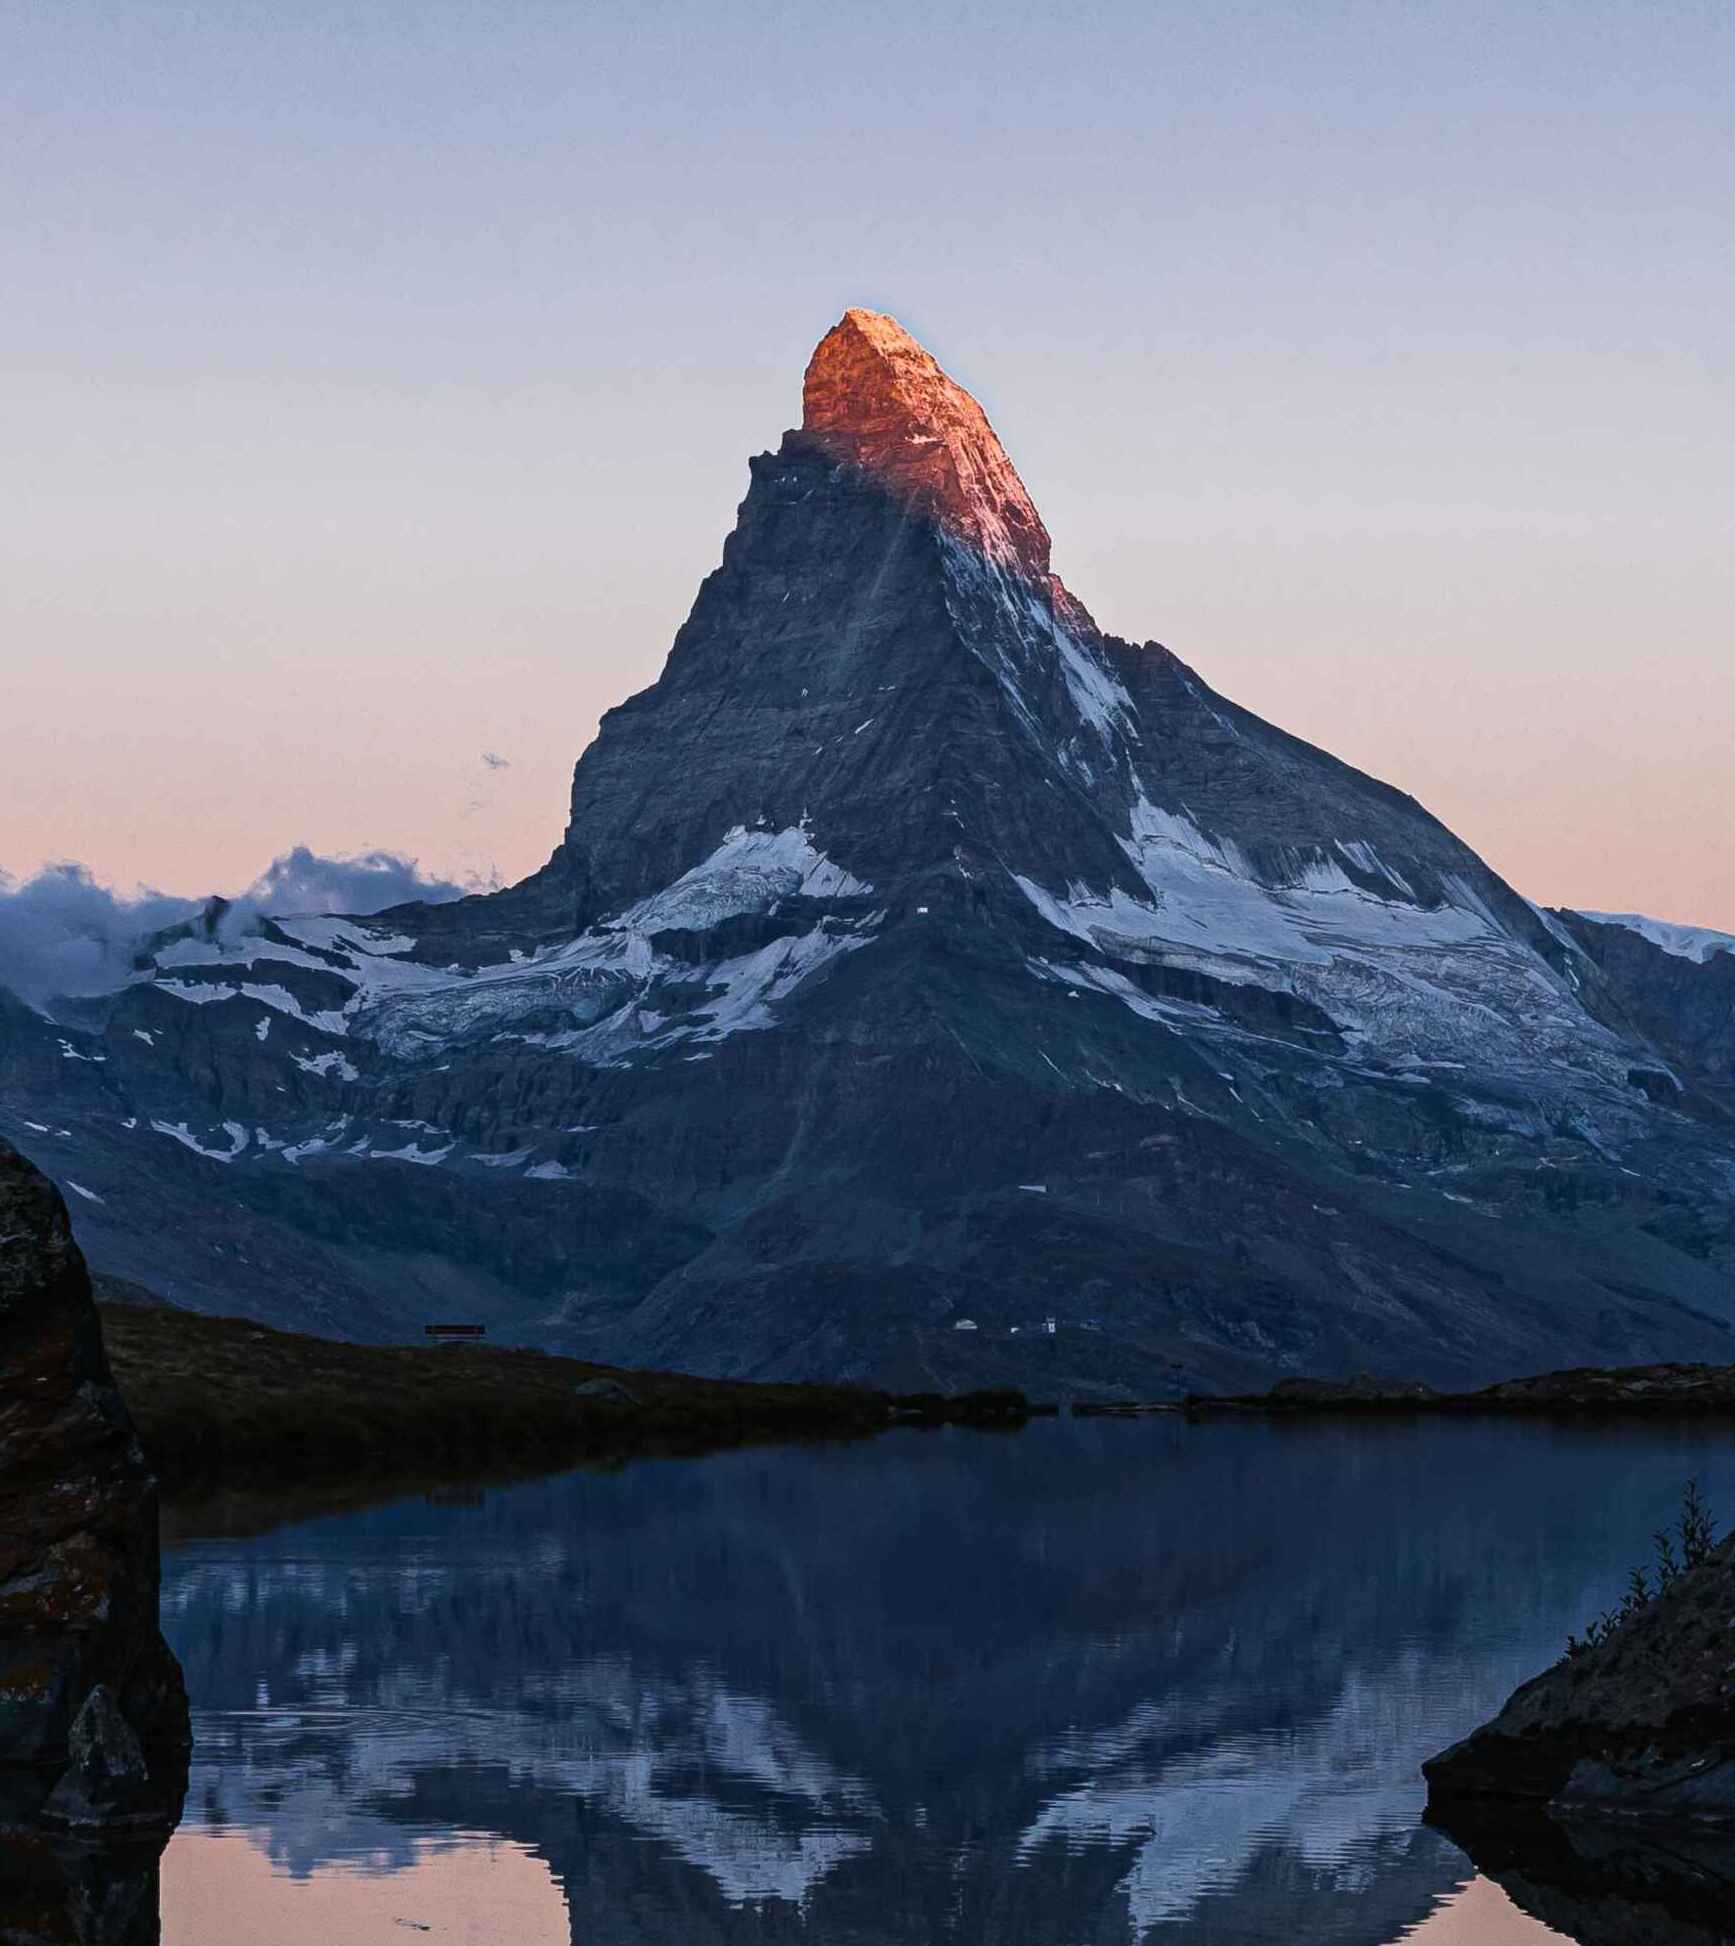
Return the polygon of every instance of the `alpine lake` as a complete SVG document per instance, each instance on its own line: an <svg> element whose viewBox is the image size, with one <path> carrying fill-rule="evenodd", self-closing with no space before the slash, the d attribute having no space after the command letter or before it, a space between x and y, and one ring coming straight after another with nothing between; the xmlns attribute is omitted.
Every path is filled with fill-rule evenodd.
<svg viewBox="0 0 1735 1946"><path fill-rule="evenodd" d="M423 1495L222 1537L172 1523L164 1564L163 1627L186 1668L197 1740L185 1816L160 1865L165 1946L358 1946L411 1939L555 1946L987 1943L1503 1946L1627 1937L1595 1901L1562 1904L1480 1870L1452 1838L1426 1824L1420 1762L1485 1719L1619 1591L1695 1476L1716 1513L1735 1514L1735 1430L1693 1423L1631 1427L1496 1420L1182 1421L1036 1420L1018 1432L902 1431L854 1444L766 1447ZM1646 1939L1710 1939L1662 1920Z"/></svg>

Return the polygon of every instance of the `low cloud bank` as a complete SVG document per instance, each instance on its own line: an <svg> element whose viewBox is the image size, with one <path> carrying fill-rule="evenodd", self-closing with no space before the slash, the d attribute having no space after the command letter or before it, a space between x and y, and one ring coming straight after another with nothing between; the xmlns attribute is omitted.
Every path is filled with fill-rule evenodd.
<svg viewBox="0 0 1735 1946"><path fill-rule="evenodd" d="M367 915L413 900L441 904L479 888L423 875L415 859L381 849L345 858L321 855L303 845L278 856L234 903L275 914L334 912Z"/></svg>
<svg viewBox="0 0 1735 1946"><path fill-rule="evenodd" d="M22 882L0 871L0 983L37 1006L56 995L88 996L113 990L126 979L141 948L154 933L201 913L209 902L142 889L129 897L99 883L83 864L65 863L48 866ZM324 856L303 845L279 855L232 903L219 924L225 936L246 932L265 914L340 912L363 916L409 901L446 902L481 888L423 875L414 859L380 849L349 857Z"/></svg>

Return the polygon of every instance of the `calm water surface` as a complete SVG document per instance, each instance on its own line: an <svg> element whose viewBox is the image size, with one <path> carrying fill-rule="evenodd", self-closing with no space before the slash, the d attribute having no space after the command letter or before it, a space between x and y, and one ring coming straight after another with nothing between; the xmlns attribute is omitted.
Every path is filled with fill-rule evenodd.
<svg viewBox="0 0 1735 1946"><path fill-rule="evenodd" d="M854 1448L765 1450L628 1467L312 1521L254 1538L181 1543L165 1561L164 1626L188 1670L198 1743L186 1818L163 1863L166 1946L354 1946L412 1938L560 1946L855 1942L1122 1946L1122 1942L1521 1946L1559 1937L1518 1912L1446 1839L1421 1827L1420 1760L1481 1721L1618 1587L1695 1472L1720 1510L1735 1510L1735 1440L1707 1430L1585 1433L1522 1425L1224 1426L1059 1422L1009 1436L908 1432Z"/></svg>

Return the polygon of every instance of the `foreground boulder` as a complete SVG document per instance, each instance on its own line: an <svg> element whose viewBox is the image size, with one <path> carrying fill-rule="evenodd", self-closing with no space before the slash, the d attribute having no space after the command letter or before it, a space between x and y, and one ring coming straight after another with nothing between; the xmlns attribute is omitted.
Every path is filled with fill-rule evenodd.
<svg viewBox="0 0 1735 1946"><path fill-rule="evenodd" d="M1699 1567L1670 1584L1635 1617L1518 1689L1495 1719L1425 1765L1432 1809L1450 1814L1453 1806L1515 1802L1559 1816L1613 1814L1634 1818L1735 1824L1735 1537L1730 1537Z"/></svg>
<svg viewBox="0 0 1735 1946"><path fill-rule="evenodd" d="M0 1830L55 1829L82 1837L166 1832L177 1818L189 1751L188 1713L181 1673L158 1628L157 1490L107 1365L87 1273L59 1193L26 1159L0 1142Z"/></svg>

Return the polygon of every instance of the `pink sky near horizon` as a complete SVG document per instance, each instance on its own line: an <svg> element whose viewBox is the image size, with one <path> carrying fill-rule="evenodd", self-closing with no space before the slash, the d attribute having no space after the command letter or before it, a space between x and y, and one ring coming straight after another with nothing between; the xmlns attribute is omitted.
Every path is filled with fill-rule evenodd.
<svg viewBox="0 0 1735 1946"><path fill-rule="evenodd" d="M441 875L519 877L558 842L572 765L603 710L652 680L746 489L746 459L798 420L805 358L846 304L896 314L985 405L1054 536L1056 569L1107 629L1164 642L1233 699L1415 795L1531 898L1735 929L1732 434L1729 216L1731 16L1678 0L1638 21L1599 3L1519 20L1490 1L1453 16L1343 4L1306 18L1255 0L1211 14L1112 5L1071 26L1032 6L999 10L992 38L900 1L875 21L729 17L696 5L500 15L469 0L356 16L319 0L290 19L265 7L71 5L29 23L0 91L20 139L7 190L23 287L0 321L1 489L17 512L0 537L10 742L0 782L0 870L75 858L116 886L236 890L287 847L402 850Z"/></svg>
<svg viewBox="0 0 1735 1946"><path fill-rule="evenodd" d="M477 1946L510 1938L514 1946L566 1946L572 1935L568 1904L543 1857L514 1841L453 1832L446 1843L418 1842L408 1863L353 1859L333 1861L316 1871L286 1872L256 1835L237 1829L213 1830L184 1824L169 1843L160 1872L163 1936L175 1946L228 1946L240 1939L252 1946L301 1946L315 1938L351 1941L388 1936L392 1928L406 1928ZM1495 1882L1476 1875L1456 1889L1442 1891L1429 1911L1390 1946L1543 1946L1566 1938L1521 1911Z"/></svg>

